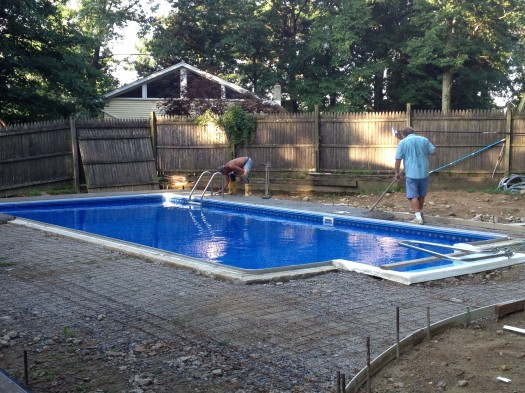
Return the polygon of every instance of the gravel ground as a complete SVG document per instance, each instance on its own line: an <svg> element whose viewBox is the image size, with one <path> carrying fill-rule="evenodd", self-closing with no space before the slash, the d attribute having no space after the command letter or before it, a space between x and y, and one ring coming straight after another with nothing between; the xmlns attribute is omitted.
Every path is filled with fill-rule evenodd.
<svg viewBox="0 0 525 393"><path fill-rule="evenodd" d="M395 342L396 307L400 308L401 338L426 325L428 306L432 323L472 309L522 297L525 289L525 267L521 265L486 273L408 286L349 272L338 272L282 283L240 285L216 280L195 273L145 261L92 244L48 234L38 230L7 223L0 226L0 367L23 381L23 351L27 351L29 362L29 385L34 392L334 392L337 372L345 373L347 381L366 364L366 340L370 337L372 359Z"/></svg>

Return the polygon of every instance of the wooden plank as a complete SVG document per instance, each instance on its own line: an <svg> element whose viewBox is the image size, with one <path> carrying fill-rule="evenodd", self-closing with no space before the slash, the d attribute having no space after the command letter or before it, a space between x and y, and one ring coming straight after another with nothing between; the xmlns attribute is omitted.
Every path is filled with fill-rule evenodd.
<svg viewBox="0 0 525 393"><path fill-rule="evenodd" d="M515 312L524 311L525 309L525 299L521 299L523 300L518 300L510 301L505 303L499 304L495 306L495 314L496 314L498 318L508 315Z"/></svg>

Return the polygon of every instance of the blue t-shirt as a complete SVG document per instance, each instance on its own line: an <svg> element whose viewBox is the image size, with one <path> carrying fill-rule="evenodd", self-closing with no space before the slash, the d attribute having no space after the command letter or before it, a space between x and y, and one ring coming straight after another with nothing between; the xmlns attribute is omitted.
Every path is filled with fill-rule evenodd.
<svg viewBox="0 0 525 393"><path fill-rule="evenodd" d="M418 179L422 179L429 176L429 155L433 154L436 150L435 146L426 138L415 134L410 134L398 143L395 159L404 161L405 176L409 178Z"/></svg>

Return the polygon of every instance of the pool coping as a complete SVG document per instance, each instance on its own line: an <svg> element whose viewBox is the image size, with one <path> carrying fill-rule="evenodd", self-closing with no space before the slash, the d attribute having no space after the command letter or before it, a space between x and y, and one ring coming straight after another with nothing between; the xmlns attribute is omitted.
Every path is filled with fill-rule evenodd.
<svg viewBox="0 0 525 393"><path fill-rule="evenodd" d="M314 263L305 265L289 266L274 268L254 270L241 269L179 254L120 240L58 226L21 218L15 218L7 223L41 230L62 236L99 245L105 248L141 258L151 262L164 264L170 266L189 269L204 275L219 279L245 284L270 282L275 281L285 281L304 278L340 269L333 265L331 261Z"/></svg>
<svg viewBox="0 0 525 393"><path fill-rule="evenodd" d="M161 263L173 267L190 269L204 275L219 279L245 284L261 283L299 279L334 271L344 270L372 276L407 285L495 269L525 262L525 254L517 254L518 262L510 258L502 257L483 262L478 262L473 269L470 264L418 272L398 272L347 260L339 259L309 264L257 270L242 269L203 260L133 243L39 222L21 218L16 218L8 223L42 230L46 232L100 245L108 249L139 257L154 263ZM509 242L509 238L501 238L486 243L492 246L506 246ZM432 261L433 257L422 259L422 261Z"/></svg>
<svg viewBox="0 0 525 393"><path fill-rule="evenodd" d="M359 273L401 283L406 285L495 269L525 262L525 254L517 254L515 258L496 258L476 264L475 269L469 265L441 268L435 268L431 271L409 272L398 272L343 259L338 259L308 264L255 270L238 268L204 260L112 238L22 218L15 218L1 214L0 221L35 228L59 235L97 244L112 250L139 257L152 262L182 268L190 269L204 275L219 279L245 284L285 281L304 278L329 272L343 270ZM266 204L249 204L236 201L226 201L222 202L243 208L263 207L280 211L319 216L338 217L351 220L351 216L340 214L317 211L310 211ZM480 242L496 246L508 245L512 239L505 235L492 233L499 238ZM375 222L386 222L388 226L413 227L417 226L404 222L394 222L356 216L360 220ZM85 197L79 198L47 198L37 201L33 199L29 201L40 202L60 199L65 200L84 199ZM133 193L133 196L148 195L159 193ZM420 259L424 262L434 261L435 257ZM179 193L169 193L185 199L186 195ZM91 198L108 197L108 195L90 195ZM473 231L465 229L458 231L466 233ZM124 197L121 193L110 197Z"/></svg>

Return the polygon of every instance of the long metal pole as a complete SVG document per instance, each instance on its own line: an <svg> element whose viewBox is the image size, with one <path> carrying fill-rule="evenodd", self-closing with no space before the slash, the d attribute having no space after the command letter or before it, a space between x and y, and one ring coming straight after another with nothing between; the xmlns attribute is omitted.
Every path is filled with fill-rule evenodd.
<svg viewBox="0 0 525 393"><path fill-rule="evenodd" d="M370 210L370 212L376 207L386 194L392 186L396 181L398 179L394 178L393 180L385 190L378 200L372 207Z"/></svg>
<svg viewBox="0 0 525 393"><path fill-rule="evenodd" d="M483 148L469 154L442 166L430 171L429 174L431 174L456 163L482 152L487 149L506 141L504 140L506 139L502 139L498 141L486 146ZM392 186L396 180L395 177L394 179L383 193L379 199L372 207L370 210L370 212L376 207L383 198L388 191Z"/></svg>
<svg viewBox="0 0 525 393"><path fill-rule="evenodd" d="M438 171L444 168L454 164L472 156L473 156L486 150L505 141L505 139L502 139L498 141L484 147L467 155L457 159L449 163L430 171L430 173L433 173Z"/></svg>
<svg viewBox="0 0 525 393"><path fill-rule="evenodd" d="M492 178L493 178L498 167L502 159L505 147L505 142L502 146L502 148L498 157L497 160L494 170L492 174Z"/></svg>

